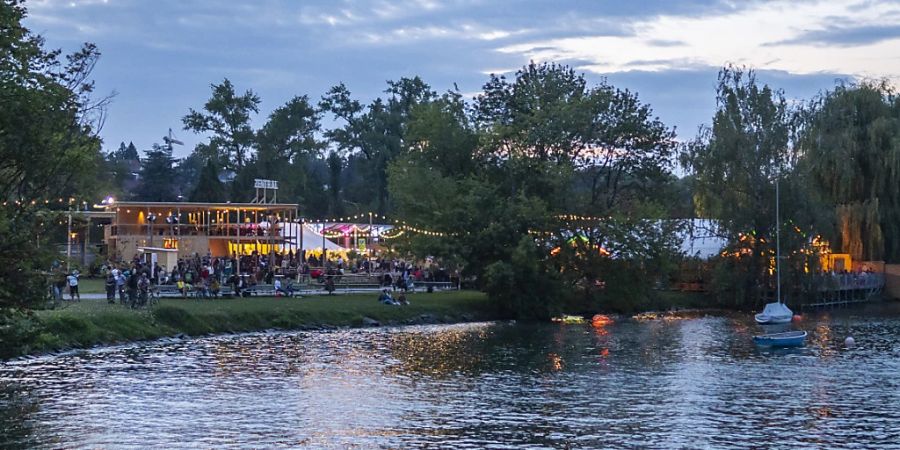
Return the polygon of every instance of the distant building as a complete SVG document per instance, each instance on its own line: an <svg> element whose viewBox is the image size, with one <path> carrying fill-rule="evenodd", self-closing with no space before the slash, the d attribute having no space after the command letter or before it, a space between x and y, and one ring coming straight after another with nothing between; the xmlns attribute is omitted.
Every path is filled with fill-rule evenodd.
<svg viewBox="0 0 900 450"><path fill-rule="evenodd" d="M106 211L113 213L111 223L105 227L104 237L110 256L128 261L150 248L176 250L178 257L186 257L195 254L218 257L250 254L255 251L261 254L279 253L296 245L291 245L298 238L289 233L294 227L286 226L298 219L298 204L154 202L116 202L106 206Z"/></svg>

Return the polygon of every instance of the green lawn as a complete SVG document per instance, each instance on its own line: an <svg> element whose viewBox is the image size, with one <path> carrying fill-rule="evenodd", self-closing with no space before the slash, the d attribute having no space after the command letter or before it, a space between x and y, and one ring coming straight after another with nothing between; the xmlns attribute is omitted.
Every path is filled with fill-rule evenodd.
<svg viewBox="0 0 900 450"><path fill-rule="evenodd" d="M120 305L109 305L103 300L85 300L62 309L36 312L36 330L30 342L21 344L18 354L36 353L68 348L84 348L99 344L149 339L181 334L196 335L276 329L311 329L325 327L362 326L364 316L388 325L423 322L452 322L496 319L497 314L484 293L469 291L455 291L434 293L415 293L408 296L411 306L387 306L377 302L376 293L295 298L244 298L209 300L164 299L161 304L150 309L131 310Z"/></svg>
<svg viewBox="0 0 900 450"><path fill-rule="evenodd" d="M79 278L79 291L81 294L88 293L105 293L105 280L101 278ZM68 298L68 291L66 291L66 298Z"/></svg>

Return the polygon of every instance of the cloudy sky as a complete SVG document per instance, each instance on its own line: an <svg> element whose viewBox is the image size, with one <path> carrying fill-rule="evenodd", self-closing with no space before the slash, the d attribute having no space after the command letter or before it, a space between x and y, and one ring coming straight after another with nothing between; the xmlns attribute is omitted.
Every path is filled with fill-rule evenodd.
<svg viewBox="0 0 900 450"><path fill-rule="evenodd" d="M806 99L844 79L885 78L900 86L900 1L850 0L846 1L680 0L627 1L423 0L369 1L339 0L29 0L27 26L46 37L49 46L71 51L84 41L97 43L103 55L95 73L98 92L117 92L102 134L109 150L131 140L142 150L159 141L170 126L187 145L176 153L182 157L203 137L181 130L181 119L191 107L199 109L208 97L210 84L229 77L239 90L252 89L262 97L262 110L255 123L261 124L269 112L295 95L305 94L316 100L332 85L343 81L358 98L368 100L382 93L386 81L419 74L439 92L456 86L466 94L477 92L490 73L511 73L530 60L567 63L597 82L604 77L615 86L637 91L665 122L677 128L680 139L689 139L713 114L716 71L727 62L755 67L762 81L783 89L790 98Z"/></svg>

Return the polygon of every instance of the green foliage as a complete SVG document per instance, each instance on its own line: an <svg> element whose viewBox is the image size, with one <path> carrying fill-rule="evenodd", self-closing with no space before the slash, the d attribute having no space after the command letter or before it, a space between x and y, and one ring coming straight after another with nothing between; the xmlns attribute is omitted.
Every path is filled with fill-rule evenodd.
<svg viewBox="0 0 900 450"><path fill-rule="evenodd" d="M493 76L477 98L470 117L460 95L451 93L412 109L406 134L407 152L393 161L388 172L390 191L398 212L412 222L449 234L438 241L425 237L407 239L405 248L419 255L435 255L464 263L464 273L477 278L505 310L526 317L546 317L563 306L587 310L599 307L596 283L606 278L612 259L597 252L599 247L616 247L618 265L630 260L631 265L651 271L659 268L672 251L673 229L640 225L661 217L660 208L647 199L650 192L672 182L666 164L674 149L674 136L635 95L604 84L589 88L583 77L563 66L530 64L517 73L514 80ZM617 282L623 291L652 283L654 276L620 277ZM572 213L605 217L610 219L570 222L559 218ZM586 238L584 247L569 251L567 242L575 234ZM613 215L632 225L633 233L614 225ZM552 247L567 247L560 257L549 257ZM574 293L579 300L557 301Z"/></svg>
<svg viewBox="0 0 900 450"><path fill-rule="evenodd" d="M833 231L827 230L836 247L856 260L886 260L892 262L900 261L900 154L900 103L886 84L863 83L858 85L842 85L812 101L804 111L804 126L799 143L803 156L803 162L810 175L809 181L833 207L836 218Z"/></svg>
<svg viewBox="0 0 900 450"><path fill-rule="evenodd" d="M60 310L49 310L0 316L0 358L71 348L85 348L99 344L152 339L179 334L196 335L219 333L256 331L275 328L284 329L302 329L345 326L362 326L362 317L370 317L384 324L414 323L424 315L444 321L491 320L501 318L483 294L469 291L427 294L415 293L407 295L412 305L401 307L386 306L378 302L375 294L361 294L305 298L301 300L281 298L227 299L201 302L163 299L161 305L150 310L133 310L100 302L85 301Z"/></svg>
<svg viewBox="0 0 900 450"><path fill-rule="evenodd" d="M88 43L62 61L60 50L45 50L43 39L21 26L27 12L19 0L0 2L0 129L0 198L7 203L0 211L0 309L26 307L40 302L47 291L43 271L49 268L52 253L45 224L53 214L44 204L28 202L33 199L52 199L92 193L99 187L97 173L104 163L100 150L100 141L95 132L102 118L108 98L92 99L93 83L88 80L100 54L94 45Z"/></svg>
<svg viewBox="0 0 900 450"><path fill-rule="evenodd" d="M341 194L341 183L342 161L339 155L335 152L331 152L328 157L327 161L329 172L328 195L330 204L329 211L330 215L340 218L344 213L343 202Z"/></svg>
<svg viewBox="0 0 900 450"><path fill-rule="evenodd" d="M333 87L323 97L320 103L320 108L333 114L336 120L343 122L344 126L325 131L325 135L344 153L358 152L363 155L369 164L368 170L359 172L366 180L366 184L374 187L374 198L371 206L380 214L386 214L390 208L390 203L387 178L389 164L406 149L405 140L409 119L415 107L432 101L436 94L418 77L388 82L388 89L384 92L390 95L385 99L377 98L365 108L359 101L352 99L350 91L342 84Z"/></svg>
<svg viewBox="0 0 900 450"><path fill-rule="evenodd" d="M211 133L208 143L198 146L197 150L206 157L215 159L227 169L239 171L248 163L255 140L255 134L250 124L251 115L259 112L260 99L251 89L241 95L237 94L231 82L227 78L220 84L211 84L212 96L204 105L203 112L192 109L183 119L184 129L200 133Z"/></svg>
<svg viewBox="0 0 900 450"><path fill-rule="evenodd" d="M524 235L512 252L508 261L494 261L486 267L484 275L485 280L484 285L485 290L496 303L502 314L527 319L547 319L561 312L560 309L566 298L572 291L565 288L559 278L559 274L544 263L545 256L535 241Z"/></svg>
<svg viewBox="0 0 900 450"><path fill-rule="evenodd" d="M717 89L717 108L711 128L702 128L698 137L686 146L681 160L694 179L694 200L699 216L716 220L719 233L731 244L729 250L742 256L722 259L717 270L716 286L734 293L743 301L757 299L768 276L769 262L775 253L776 227L781 229L783 255L796 253L809 242L790 238L795 229L812 232L811 218L797 214L812 202L797 182L794 174L797 156L790 144L793 115L782 92L757 83L754 72L730 66L720 71ZM781 224L775 224L776 181L781 181Z"/></svg>
<svg viewBox="0 0 900 450"><path fill-rule="evenodd" d="M30 312L20 310L0 309L0 360L7 359L17 356L22 352L22 346L34 342L37 336L39 327L35 318Z"/></svg>
<svg viewBox="0 0 900 450"><path fill-rule="evenodd" d="M212 159L209 159L204 166L197 183L189 199L194 202L209 202L213 203L225 201L225 189L218 176L218 171Z"/></svg>
<svg viewBox="0 0 900 450"><path fill-rule="evenodd" d="M176 171L174 165L175 160L172 156L172 152L170 148L154 144L152 149L147 151L144 159L141 163L140 182L136 194L138 200L158 202L175 201L177 194L175 190Z"/></svg>

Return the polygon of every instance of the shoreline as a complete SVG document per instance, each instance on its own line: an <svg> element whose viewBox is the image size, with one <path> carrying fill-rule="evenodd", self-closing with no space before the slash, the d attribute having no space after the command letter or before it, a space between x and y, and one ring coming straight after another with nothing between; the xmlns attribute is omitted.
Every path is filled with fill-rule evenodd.
<svg viewBox="0 0 900 450"><path fill-rule="evenodd" d="M36 311L24 321L31 327L25 339L7 348L0 361L108 346L171 338L181 338L273 331L308 331L389 326L444 324L491 321L504 319L484 293L472 291L409 294L411 304L407 306L381 305L371 294L354 294L295 298L267 297L203 300L163 299L160 305L149 309L132 310L117 304L111 305L102 300L84 300L59 310Z"/></svg>

